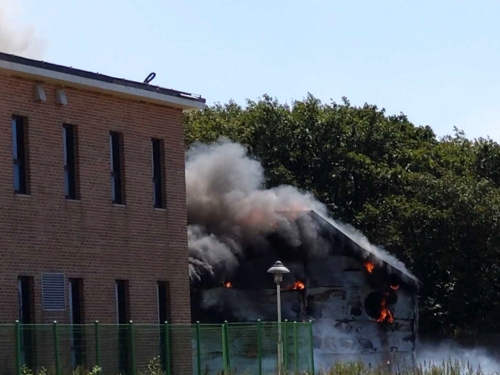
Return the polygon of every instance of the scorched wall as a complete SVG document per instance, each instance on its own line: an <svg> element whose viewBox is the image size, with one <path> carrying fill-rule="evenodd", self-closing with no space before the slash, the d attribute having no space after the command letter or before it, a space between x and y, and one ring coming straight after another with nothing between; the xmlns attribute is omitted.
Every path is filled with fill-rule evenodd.
<svg viewBox="0 0 500 375"><path fill-rule="evenodd" d="M276 321L276 293L272 278L266 271L277 259L281 260L291 273L285 276L281 287L283 319L290 321L313 321L314 351L317 367L330 367L336 360L351 361L361 360L372 366L382 365L392 367L410 366L414 364L418 317L417 293L418 281L396 264L392 264L363 249L354 239L344 236L341 231L312 213L318 224L317 239L302 246L322 246L322 250L315 249L299 250L288 247L282 241L270 239L271 246L258 257L241 261L232 279L221 282L219 286L209 287L194 283L191 288L193 319L209 323L258 321Z"/></svg>

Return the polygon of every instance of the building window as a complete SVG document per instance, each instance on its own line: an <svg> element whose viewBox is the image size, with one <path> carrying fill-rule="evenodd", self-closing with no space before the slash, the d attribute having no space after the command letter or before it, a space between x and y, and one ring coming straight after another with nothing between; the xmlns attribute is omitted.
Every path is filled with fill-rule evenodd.
<svg viewBox="0 0 500 375"><path fill-rule="evenodd" d="M158 302L158 311L159 323L162 324L169 321L170 317L169 294L169 283L165 281L159 281L157 286Z"/></svg>
<svg viewBox="0 0 500 375"><path fill-rule="evenodd" d="M112 202L116 204L125 204L124 189L124 181L123 177L124 173L123 162L123 137L121 133L112 131L110 134L110 149L111 173L112 195Z"/></svg>
<svg viewBox="0 0 500 375"><path fill-rule="evenodd" d="M129 307L129 285L127 280L116 280L115 285L116 307L118 330L119 356L118 360L119 372L121 374L128 374L129 366L129 338L130 340L129 331L129 326L126 324L130 322Z"/></svg>
<svg viewBox="0 0 500 375"><path fill-rule="evenodd" d="M72 368L75 369L79 367L83 367L85 363L84 354L84 345L85 341L84 337L85 333L85 329L82 325L84 321L83 279L71 278L69 280L69 298L70 320L71 329L70 336L71 360Z"/></svg>
<svg viewBox="0 0 500 375"><path fill-rule="evenodd" d="M163 365L163 370L166 371L165 365L167 362L165 356L165 349L170 350L172 348L167 347L169 338L166 338L166 334L169 335L169 332L165 332L166 327L164 323L170 321L170 287L168 282L164 281L159 281L157 284L158 306L158 314L160 326L160 344L161 362Z"/></svg>
<svg viewBox="0 0 500 375"><path fill-rule="evenodd" d="M33 288L34 282L32 277L24 276L20 276L17 283L18 289L19 322L21 325L21 363L30 368L34 368L35 364L35 360L34 353L36 353L34 345L35 342L34 337L34 331L29 328L25 328L24 325L34 324L34 303Z"/></svg>
<svg viewBox="0 0 500 375"><path fill-rule="evenodd" d="M18 116L13 116L12 121L12 141L13 163L14 191L19 194L29 194L28 187L27 139L27 126L25 118Z"/></svg>
<svg viewBox="0 0 500 375"><path fill-rule="evenodd" d="M154 208L165 208L164 173L164 146L162 140L152 138L152 158L153 180Z"/></svg>
<svg viewBox="0 0 500 375"><path fill-rule="evenodd" d="M66 124L63 127L63 137L64 159L65 194L67 199L77 199L77 155L77 140L76 127L72 125Z"/></svg>

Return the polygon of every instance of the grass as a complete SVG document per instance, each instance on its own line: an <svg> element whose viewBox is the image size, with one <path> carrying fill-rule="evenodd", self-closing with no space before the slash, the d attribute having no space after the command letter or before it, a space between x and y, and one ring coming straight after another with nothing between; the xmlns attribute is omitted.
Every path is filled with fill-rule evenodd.
<svg viewBox="0 0 500 375"><path fill-rule="evenodd" d="M398 370L391 372L383 368L369 368L361 363L336 363L329 371L318 371L318 375L500 375L500 372L484 372L480 367L476 368L469 364L463 364L458 361L447 360L439 364L429 363L425 363L412 369L404 370Z"/></svg>
<svg viewBox="0 0 500 375"><path fill-rule="evenodd" d="M361 363L343 362L338 362L329 370L318 370L315 375L500 375L500 372L484 372L480 367L476 368L469 364L463 364L458 361L447 360L439 364L427 363L408 370L403 370L389 371L381 367L377 368L370 368ZM149 362L146 370L139 372L138 375L166 375L161 366L158 358L155 358ZM79 368L73 371L71 375L100 375L101 370L99 367L95 367L90 370ZM52 375L53 371L47 371L44 367L36 373L24 366L20 375ZM216 375L257 375L251 373L234 371L229 374L221 372ZM284 375L312 375L307 373L297 374L288 373ZM202 375L210 375L207 371ZM267 375L275 375L273 374L264 374Z"/></svg>

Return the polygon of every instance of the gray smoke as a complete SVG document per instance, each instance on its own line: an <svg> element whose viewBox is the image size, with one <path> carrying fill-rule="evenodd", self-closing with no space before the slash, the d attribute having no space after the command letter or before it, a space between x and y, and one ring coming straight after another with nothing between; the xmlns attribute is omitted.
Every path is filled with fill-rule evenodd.
<svg viewBox="0 0 500 375"><path fill-rule="evenodd" d="M496 354L486 348L478 347L473 349L460 347L457 343L450 341L444 341L440 343L419 343L417 347L418 364L424 367L429 367L429 364L440 365L444 362L458 363L463 370L464 368L464 374L475 373L480 368L484 374L500 374L500 361L498 361L498 348ZM474 371L469 371L470 368Z"/></svg>
<svg viewBox="0 0 500 375"><path fill-rule="evenodd" d="M22 12L20 0L0 0L0 51L7 53L19 55L31 58L41 58L45 49L45 45L44 41L38 38L34 29L31 25L22 27Z"/></svg>
<svg viewBox="0 0 500 375"><path fill-rule="evenodd" d="M333 224L365 249L367 257L372 254L394 266L409 273L402 263L383 250L372 245L362 234L347 226L339 224L328 217L327 208L310 194L285 185L270 189L264 189L265 178L262 164L248 156L247 151L243 145L222 139L212 144L195 144L188 150L186 164L186 176L190 273L191 280L201 280L205 275L223 281L238 265L240 260L245 258L245 244L258 244L257 248L266 249L266 236L273 232L278 233L295 248L304 243L310 244L317 241L317 228L312 221L308 225L306 220L299 224L294 220L302 213L313 210L326 220Z"/></svg>
<svg viewBox="0 0 500 375"><path fill-rule="evenodd" d="M294 220L301 212L313 210L365 249L366 257L373 255L413 277L401 262L379 247L373 245L361 233L351 226L339 223L328 217L326 207L311 195L290 186L282 186L271 189L264 189L265 180L263 168L259 162L249 157L246 150L242 145L226 140L220 140L212 144L196 144L187 152L186 169L190 279L195 282L207 277L223 281L230 280L232 272L237 269L240 260L245 260L245 243L260 243L265 250L266 235L278 231L293 247L307 241L307 248L315 248L312 243L324 241L317 234L318 229L313 221L303 220L299 223ZM471 365L475 370L479 365L485 373L492 373L500 370L500 364L484 349L467 350L451 343L443 343L438 345L418 344L418 362L423 365L431 363L438 365L447 360L456 361ZM221 308L230 302L224 302L224 298L253 298L250 291L244 294L221 293L221 289L208 289L203 295L202 306L206 308ZM242 319L253 320L260 318L262 311L248 311L251 302L231 305L237 309L233 312ZM244 306L247 310L237 310L239 306Z"/></svg>
<svg viewBox="0 0 500 375"><path fill-rule="evenodd" d="M264 172L260 163L248 157L245 148L239 144L224 140L211 144L196 144L187 152L186 173L190 274L191 280L200 280L205 274L216 278L229 276L238 264L238 259L244 258L242 244L266 243L265 237L272 232L278 232L293 245L298 246L302 240L297 225L290 217L291 212L310 210L324 211L324 206L318 203L310 194L302 193L289 185L267 190L263 189L264 183Z"/></svg>

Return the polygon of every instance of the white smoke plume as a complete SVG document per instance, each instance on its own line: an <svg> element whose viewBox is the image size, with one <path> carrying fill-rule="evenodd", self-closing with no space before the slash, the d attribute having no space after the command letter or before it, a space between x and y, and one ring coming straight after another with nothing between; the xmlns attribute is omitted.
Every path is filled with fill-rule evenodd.
<svg viewBox="0 0 500 375"><path fill-rule="evenodd" d="M45 42L37 36L35 29L32 25L27 25L23 26L22 18L22 0L0 0L0 52L19 55L30 58L41 58L45 50Z"/></svg>
<svg viewBox="0 0 500 375"><path fill-rule="evenodd" d="M316 229L312 224L310 228L299 227L294 219L301 213L313 210L322 217L330 222L365 249L366 256L372 255L411 275L402 263L383 250L372 245L362 234L347 226L339 224L328 217L326 207L310 194L286 185L270 189L264 189L265 178L262 164L248 156L247 151L242 145L222 139L213 144L196 144L188 150L186 164L186 176L189 248L190 254L190 275L192 280L201 280L204 275L216 276L220 275L227 276L245 256L243 252L244 244L263 243L256 248L265 249L266 236L273 232L277 232L293 246L298 247L302 242L315 240Z"/></svg>
<svg viewBox="0 0 500 375"><path fill-rule="evenodd" d="M464 371L464 374L473 374L480 368L483 374L500 374L500 362L498 359L498 349L496 355L492 352L485 348L480 347L472 349L462 347L456 343L451 341L444 341L438 344L422 343L418 343L417 358L418 364L425 368L432 364L438 366L444 363L449 363L453 364L458 363Z"/></svg>

